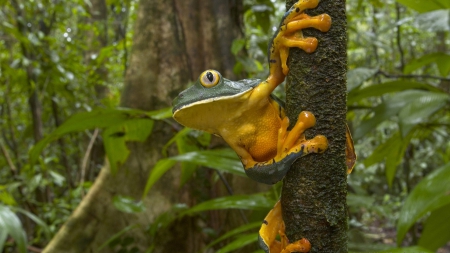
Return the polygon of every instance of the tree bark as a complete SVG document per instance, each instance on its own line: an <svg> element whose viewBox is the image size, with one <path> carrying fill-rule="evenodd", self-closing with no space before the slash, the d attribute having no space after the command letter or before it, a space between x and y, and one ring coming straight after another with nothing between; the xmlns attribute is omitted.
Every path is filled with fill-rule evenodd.
<svg viewBox="0 0 450 253"><path fill-rule="evenodd" d="M122 96L121 106L149 110L156 110L170 106L172 99L206 68L214 68L224 73L230 73L235 61L229 51L230 45L240 32L239 16L242 3L234 0L221 1L207 0L141 0L139 5L131 54L125 80L125 86ZM139 200L143 192L150 170L161 157L161 150L176 131L165 122L155 122L151 137L144 143L129 143L130 154L127 161L115 175L111 175L109 167L105 166L86 196L68 220L45 249L43 253L75 253L96 252L101 245L128 226L137 224L138 227L123 234L120 238L133 241L131 245L117 245L113 248L106 246L99 252L117 252L124 247L129 250L133 247L141 252L145 252L149 247L153 247L153 252L196 252L204 246L204 236L193 218L187 218L177 222L168 229L159 229L154 240L149 237L147 229L160 214L169 213L174 205L180 203L192 204L196 201L188 185L180 189L179 170L175 169L169 170L153 187L143 201L146 208L145 212L128 214L119 211L112 205L113 196L120 195L127 196ZM200 185L192 185L204 193L206 186Z"/></svg>
<svg viewBox="0 0 450 253"><path fill-rule="evenodd" d="M287 112L292 124L296 122L299 112L305 110L310 111L316 116L317 122L315 127L306 131L306 138L309 139L320 133L328 138L329 146L325 154L310 154L298 160L287 174L284 180L281 200L288 238L293 241L306 237L312 244L311 252L347 252L347 230L346 197L347 190L345 157L346 107L346 27L345 0L321 0L317 8L306 12L310 15L329 14L332 19L331 29L325 33L312 29L306 29L303 33L305 37L310 36L316 37L319 42L317 51L309 54L297 49L291 49L289 58L290 72L287 78ZM296 1L288 0L286 5L290 6Z"/></svg>

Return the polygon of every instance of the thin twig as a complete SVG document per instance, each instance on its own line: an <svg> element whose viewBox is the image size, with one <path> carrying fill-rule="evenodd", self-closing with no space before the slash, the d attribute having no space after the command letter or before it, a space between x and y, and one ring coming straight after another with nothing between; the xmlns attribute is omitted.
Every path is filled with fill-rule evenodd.
<svg viewBox="0 0 450 253"><path fill-rule="evenodd" d="M216 171L220 179L224 184L230 196L234 195L232 187L229 184L225 177L223 177L222 173L217 170ZM242 209L239 209L239 210L241 217L246 224L250 223L249 222L245 214Z"/></svg>
<svg viewBox="0 0 450 253"><path fill-rule="evenodd" d="M98 128L96 128L91 138L84 156L83 159L82 163L80 179L80 184L81 188L84 183L84 181L87 165L88 161L94 144L99 132ZM81 195L83 198L84 196L84 192L82 188Z"/></svg>
<svg viewBox="0 0 450 253"><path fill-rule="evenodd" d="M4 146L2 141L0 141L0 147L5 158L10 168L14 175L18 174L17 173L17 169L14 164L10 157L8 152L5 146Z"/></svg>

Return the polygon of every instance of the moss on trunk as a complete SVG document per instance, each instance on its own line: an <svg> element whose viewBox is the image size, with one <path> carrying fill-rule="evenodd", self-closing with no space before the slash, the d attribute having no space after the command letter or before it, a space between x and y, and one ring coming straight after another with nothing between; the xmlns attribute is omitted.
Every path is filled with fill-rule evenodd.
<svg viewBox="0 0 450 253"><path fill-rule="evenodd" d="M303 237L307 238L312 244L311 252L347 252L347 230L346 197L347 192L345 156L346 90L346 29L345 0L322 0L317 8L306 12L311 15L326 13L332 17L332 25L330 31L325 33L312 29L304 29L304 36L313 36L318 39L319 45L316 52L309 54L297 49L291 49L288 63L291 71L287 77L287 114L291 120L291 124L295 123L299 112L306 110L313 112L317 120L316 126L305 133L308 139L319 134L325 135L329 142L329 149L323 154L312 154L299 159L290 170L284 180L282 196L283 216L286 223L287 234L291 241L297 240ZM291 6L296 0L287 0L287 6Z"/></svg>

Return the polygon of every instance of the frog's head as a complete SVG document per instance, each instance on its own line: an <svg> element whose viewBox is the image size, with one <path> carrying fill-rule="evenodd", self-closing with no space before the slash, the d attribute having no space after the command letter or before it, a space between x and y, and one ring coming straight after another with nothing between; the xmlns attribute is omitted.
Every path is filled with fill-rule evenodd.
<svg viewBox="0 0 450 253"><path fill-rule="evenodd" d="M246 79L238 81L231 81L222 77L218 71L212 70L205 70L199 77L195 84L182 92L178 96L173 102L173 117L180 123L189 127L214 133L217 125L221 120L225 120L232 114L238 113L233 105L242 101L251 90L259 84L260 80L252 79Z"/></svg>

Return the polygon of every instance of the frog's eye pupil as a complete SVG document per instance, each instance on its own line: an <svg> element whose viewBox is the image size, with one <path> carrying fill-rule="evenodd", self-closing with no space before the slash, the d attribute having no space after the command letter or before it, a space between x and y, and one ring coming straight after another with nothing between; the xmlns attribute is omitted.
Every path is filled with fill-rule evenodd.
<svg viewBox="0 0 450 253"><path fill-rule="evenodd" d="M213 73L209 72L207 72L206 75L207 79L212 83L214 81L214 77Z"/></svg>
<svg viewBox="0 0 450 253"><path fill-rule="evenodd" d="M204 71L199 78L201 85L207 88L209 88L213 87L219 83L220 77L219 73L217 71L211 70L206 70L208 71Z"/></svg>

